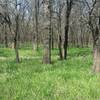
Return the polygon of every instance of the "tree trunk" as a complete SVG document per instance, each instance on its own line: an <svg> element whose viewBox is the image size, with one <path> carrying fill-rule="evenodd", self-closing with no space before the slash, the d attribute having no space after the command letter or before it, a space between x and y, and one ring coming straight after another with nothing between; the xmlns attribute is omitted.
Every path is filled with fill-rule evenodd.
<svg viewBox="0 0 100 100"><path fill-rule="evenodd" d="M36 30L35 28L36 32L36 44L37 48L36 48L38 52L39 46L39 21L38 23L39 19L38 21L39 17L39 0L35 0L35 16L36 26Z"/></svg>
<svg viewBox="0 0 100 100"><path fill-rule="evenodd" d="M98 73L100 72L100 37L99 28L100 27L96 26L95 35L94 35L93 48L94 52L93 50L93 58L94 62L93 67L93 72Z"/></svg>
<svg viewBox="0 0 100 100"><path fill-rule="evenodd" d="M93 51L94 55L94 58L92 59L94 59L93 72L97 73L100 72L100 43L97 43L99 44L94 47L94 53Z"/></svg>
<svg viewBox="0 0 100 100"><path fill-rule="evenodd" d="M6 49L8 46L8 42L7 31L7 27L6 23L4 24L5 28L5 45Z"/></svg>
<svg viewBox="0 0 100 100"><path fill-rule="evenodd" d="M49 35L47 35L46 38L44 45L44 50L43 63L46 64L50 64L51 62L51 36Z"/></svg>
<svg viewBox="0 0 100 100"><path fill-rule="evenodd" d="M46 29L48 29L48 34L46 34L46 39L44 45L44 50L43 63L48 64L52 63L51 62L51 44L52 30L52 0L48 0L50 1L46 1L48 2L47 7L48 5L48 12L50 12L46 14L46 17L50 18L49 19L49 23L48 21L49 25L47 26L50 26ZM47 16L48 15L50 16Z"/></svg>
<svg viewBox="0 0 100 100"><path fill-rule="evenodd" d="M53 27L52 25L52 30L51 41L52 51L54 48L54 34Z"/></svg>
<svg viewBox="0 0 100 100"><path fill-rule="evenodd" d="M66 12L65 17L66 17L65 30L65 35L64 48L64 59L67 59L67 54L68 44L68 40L69 26L69 22L70 18L69 20L71 12L73 3L73 0L66 0Z"/></svg>
<svg viewBox="0 0 100 100"><path fill-rule="evenodd" d="M63 60L63 56L62 47L62 39L60 34L59 36L59 52L60 60Z"/></svg>
<svg viewBox="0 0 100 100"><path fill-rule="evenodd" d="M67 25L65 27L65 35L64 48L64 59L67 59L67 55L68 43L68 34L69 24L67 22Z"/></svg>
<svg viewBox="0 0 100 100"><path fill-rule="evenodd" d="M19 63L20 62L18 49L18 38L19 26L19 21L18 23L19 19L19 16L17 14L15 21L16 19L16 28L14 40L14 46L16 57L16 62Z"/></svg>

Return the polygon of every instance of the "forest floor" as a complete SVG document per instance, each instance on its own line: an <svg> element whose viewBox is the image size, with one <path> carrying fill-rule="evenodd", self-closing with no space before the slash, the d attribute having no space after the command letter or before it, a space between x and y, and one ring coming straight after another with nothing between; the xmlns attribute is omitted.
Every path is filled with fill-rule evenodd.
<svg viewBox="0 0 100 100"><path fill-rule="evenodd" d="M52 58L53 64L49 65L42 64L42 50L37 51L39 52L34 52L30 49L20 49L21 62L17 65L14 60L15 56L14 50L10 49L1 48L0 51L0 100L100 100L100 75L96 75L91 72L92 64L92 52L91 48L70 48L68 52L68 57L67 61L62 61L58 60L58 52L56 49L52 51Z"/></svg>

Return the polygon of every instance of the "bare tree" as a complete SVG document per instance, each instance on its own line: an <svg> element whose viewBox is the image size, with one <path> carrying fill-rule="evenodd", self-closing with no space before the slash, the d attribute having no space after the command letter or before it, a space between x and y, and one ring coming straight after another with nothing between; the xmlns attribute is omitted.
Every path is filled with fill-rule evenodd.
<svg viewBox="0 0 100 100"><path fill-rule="evenodd" d="M63 49L62 44L63 46L62 39L62 31L61 26L62 28L62 22L61 24L62 20L62 11L64 7L63 8L64 5L65 4L60 1L62 0L58 0L57 5L58 3L57 9L58 7L58 14L57 12L58 17L58 21L57 19L58 25L58 35L59 41L58 45L59 49L59 54L60 60L63 60Z"/></svg>
<svg viewBox="0 0 100 100"><path fill-rule="evenodd" d="M67 59L67 55L68 41L68 36L69 28L69 24L70 18L69 20L71 12L73 4L73 0L66 0L66 6L65 19L66 17L65 22L66 20L65 25L65 35L64 48L64 59Z"/></svg>
<svg viewBox="0 0 100 100"><path fill-rule="evenodd" d="M52 31L52 5L53 1L51 0L44 0L45 6L45 13L47 18L48 16L48 20L49 19L47 23L47 27L48 33L46 33L46 36L44 46L44 51L43 62L46 64L50 64L51 62L51 37L52 33L51 35Z"/></svg>
<svg viewBox="0 0 100 100"><path fill-rule="evenodd" d="M99 32L100 28L100 15L98 15L99 10L98 12L99 9L100 11L100 7L97 5L100 4L100 2L98 0L94 0L90 1L92 2L92 5L90 5L89 1L85 0L85 4L86 3L89 10L88 15L88 24L90 27L91 33L92 31L93 43L93 53L94 57L93 55L94 59L93 57L94 61L93 70L95 72L100 72L100 30Z"/></svg>
<svg viewBox="0 0 100 100"><path fill-rule="evenodd" d="M39 44L39 8L40 4L39 0L35 0L35 21L36 25L35 23L36 29L35 27L36 33L36 37L37 49L38 51L39 46L38 48Z"/></svg>

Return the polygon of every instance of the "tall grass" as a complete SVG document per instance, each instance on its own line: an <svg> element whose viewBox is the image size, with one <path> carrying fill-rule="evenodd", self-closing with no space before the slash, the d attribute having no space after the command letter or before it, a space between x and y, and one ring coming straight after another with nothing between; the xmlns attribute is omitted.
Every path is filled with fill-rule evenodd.
<svg viewBox="0 0 100 100"><path fill-rule="evenodd" d="M41 48L39 52L34 52L30 49L20 49L21 63L17 64L15 63L14 58L15 58L14 54L14 50L10 49L0 49L0 95L0 100L100 100L100 75L95 75L91 73L92 59L92 50L89 48L69 48L67 61L60 61L58 60L58 56L55 56L58 54L58 50L56 48L53 52L52 50L53 57L52 55L53 63L50 65L44 65L41 60L42 58L42 52ZM3 57L5 57L5 59L1 59Z"/></svg>

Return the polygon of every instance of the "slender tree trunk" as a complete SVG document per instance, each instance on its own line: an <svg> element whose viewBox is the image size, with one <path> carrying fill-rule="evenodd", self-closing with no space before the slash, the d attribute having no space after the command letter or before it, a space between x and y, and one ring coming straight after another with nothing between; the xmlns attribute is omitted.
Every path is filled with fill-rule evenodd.
<svg viewBox="0 0 100 100"><path fill-rule="evenodd" d="M68 42L68 29L69 25L68 20L70 19L66 18L66 23L67 21L65 28L65 35L64 48L64 59L67 59L67 54Z"/></svg>
<svg viewBox="0 0 100 100"><path fill-rule="evenodd" d="M51 37L51 41L52 51L54 48L54 36L53 25L52 27L52 31L51 34L52 32Z"/></svg>
<svg viewBox="0 0 100 100"><path fill-rule="evenodd" d="M39 15L39 0L35 0L35 16L36 26L36 30L35 28L36 32L36 48L38 52L39 46L39 27L38 29L39 25L39 21L38 23Z"/></svg>
<svg viewBox="0 0 100 100"><path fill-rule="evenodd" d="M65 25L65 35L64 48L64 59L67 59L67 55L68 43L68 30L69 26L68 23L66 27Z"/></svg>
<svg viewBox="0 0 100 100"><path fill-rule="evenodd" d="M61 33L62 35L61 26L61 15L62 11L61 2L60 0L58 2L58 9L59 13L58 18L58 37L59 35L58 40L58 44L59 52L59 56L60 60L63 60L63 51L62 44L63 46L62 41Z"/></svg>
<svg viewBox="0 0 100 100"><path fill-rule="evenodd" d="M59 52L60 60L63 60L63 56L62 47L62 39L60 34L59 36Z"/></svg>
<svg viewBox="0 0 100 100"><path fill-rule="evenodd" d="M8 45L8 41L7 30L7 24L6 23L4 24L5 30L5 46L7 49Z"/></svg>
<svg viewBox="0 0 100 100"><path fill-rule="evenodd" d="M73 0L66 0L66 12L65 16L66 14L65 18L66 17L65 30L65 35L64 48L64 59L67 59L67 54L68 44L68 40L69 26L69 20L70 16L73 3Z"/></svg>
<svg viewBox="0 0 100 100"><path fill-rule="evenodd" d="M18 49L18 36L19 32L18 34L19 30L19 22L18 22L19 20L19 16L17 14L15 21L16 19L16 28L14 40L14 46L16 57L16 62L19 63L20 62Z"/></svg>

